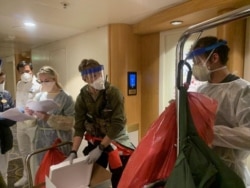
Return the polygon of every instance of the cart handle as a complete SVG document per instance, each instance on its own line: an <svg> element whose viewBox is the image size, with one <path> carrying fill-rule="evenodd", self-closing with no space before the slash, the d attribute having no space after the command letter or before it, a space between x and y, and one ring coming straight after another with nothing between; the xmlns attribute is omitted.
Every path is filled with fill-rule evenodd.
<svg viewBox="0 0 250 188"><path fill-rule="evenodd" d="M30 161L32 156L36 154L41 153L54 148L59 147L66 145L68 145L68 144L72 146L73 142L72 144L72 141L65 141L67 142L62 142L52 146L36 150L33 152L27 155L26 160L25 158L25 163L28 173L29 187L32 188L33 188L33 180L31 172L32 171L27 169L31 169Z"/></svg>

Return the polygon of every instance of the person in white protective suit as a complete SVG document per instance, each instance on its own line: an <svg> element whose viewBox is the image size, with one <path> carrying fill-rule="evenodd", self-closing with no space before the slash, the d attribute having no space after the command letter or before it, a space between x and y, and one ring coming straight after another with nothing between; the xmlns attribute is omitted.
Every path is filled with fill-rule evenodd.
<svg viewBox="0 0 250 188"><path fill-rule="evenodd" d="M250 178L247 167L244 163L244 161L248 156L250 152L250 83L243 79L229 72L227 65L229 49L226 41L217 39L216 37L208 36L199 39L195 44L191 52L189 53L188 58L193 59L194 64L192 69L194 77L198 80L207 82L198 88L198 92L202 93L218 101L218 106L214 129L214 134L213 149L229 167L235 171L245 182L249 186Z"/></svg>
<svg viewBox="0 0 250 188"><path fill-rule="evenodd" d="M16 68L21 77L21 80L17 82L16 97L16 107L22 111L24 111L27 101L32 99L34 97L36 93L40 91L40 85L37 81L37 78L34 76L32 71L33 67L31 62L22 61L17 64ZM22 186L26 184L28 181L27 175L27 171L25 167L25 160L26 156L34 150L33 144L32 143L34 138L36 126L35 128L35 121L28 120L21 122L17 122L17 138L18 148L23 161L24 169L22 178L17 181L14 185L16 187Z"/></svg>

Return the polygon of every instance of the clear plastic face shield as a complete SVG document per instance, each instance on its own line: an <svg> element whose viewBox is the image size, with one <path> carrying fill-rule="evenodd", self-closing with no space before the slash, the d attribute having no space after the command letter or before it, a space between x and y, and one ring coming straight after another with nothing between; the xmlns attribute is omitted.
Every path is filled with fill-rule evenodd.
<svg viewBox="0 0 250 188"><path fill-rule="evenodd" d="M81 73L83 80L89 84L92 87L97 90L101 90L105 89L105 83L104 66L102 65L96 67L87 69L82 71Z"/></svg>
<svg viewBox="0 0 250 188"><path fill-rule="evenodd" d="M227 43L226 41L223 41L216 43L207 47L199 48L192 51L191 51L187 57L187 59L192 59L194 64L193 65L192 71L194 78L200 81L206 81L210 80L210 73L216 71L214 70L212 71L208 69L207 64L208 61L214 52L214 50L218 47L222 45L226 45ZM209 51L211 51L207 58L204 59L203 54Z"/></svg>

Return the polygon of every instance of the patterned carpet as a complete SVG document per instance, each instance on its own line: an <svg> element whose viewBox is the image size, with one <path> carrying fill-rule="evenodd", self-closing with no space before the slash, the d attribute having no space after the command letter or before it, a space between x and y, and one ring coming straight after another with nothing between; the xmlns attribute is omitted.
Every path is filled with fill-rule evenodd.
<svg viewBox="0 0 250 188"><path fill-rule="evenodd" d="M16 137L16 125L11 127L14 139L13 147L11 151L9 151L9 157L8 174L8 188L14 188L14 183L22 177L23 170L23 166L22 161L19 155L17 142ZM24 185L26 186L20 187L21 188L28 188L28 185Z"/></svg>
<svg viewBox="0 0 250 188"><path fill-rule="evenodd" d="M14 183L22 177L23 167L21 159L20 158L18 159L14 159L9 162L8 173L8 188L14 188ZM28 185L26 185L21 188L28 188Z"/></svg>

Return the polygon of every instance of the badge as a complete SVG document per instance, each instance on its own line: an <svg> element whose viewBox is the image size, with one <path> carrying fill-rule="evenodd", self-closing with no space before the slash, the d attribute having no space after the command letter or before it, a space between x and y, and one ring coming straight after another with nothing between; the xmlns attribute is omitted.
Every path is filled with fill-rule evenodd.
<svg viewBox="0 0 250 188"><path fill-rule="evenodd" d="M1 102L1 103L5 104L3 103L7 103L7 100L6 99L2 99Z"/></svg>

